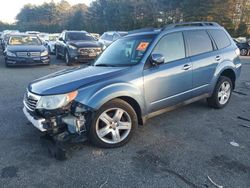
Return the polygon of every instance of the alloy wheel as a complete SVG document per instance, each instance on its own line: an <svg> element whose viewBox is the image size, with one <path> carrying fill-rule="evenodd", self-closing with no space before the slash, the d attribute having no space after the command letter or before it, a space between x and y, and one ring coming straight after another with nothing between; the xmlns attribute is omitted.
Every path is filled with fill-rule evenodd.
<svg viewBox="0 0 250 188"><path fill-rule="evenodd" d="M112 108L103 112L98 118L96 122L96 132L98 137L104 142L108 144L116 144L121 142L127 138L131 130L132 126L132 122L131 118L128 113L124 110L120 108Z"/></svg>
<svg viewBox="0 0 250 188"><path fill-rule="evenodd" d="M247 49L242 49L241 48L240 53L242 56L246 56L248 52Z"/></svg>
<svg viewBox="0 0 250 188"><path fill-rule="evenodd" d="M231 93L231 86L229 82L228 81L224 81L221 85L218 92L218 100L221 105L223 105L227 103L230 97Z"/></svg>
<svg viewBox="0 0 250 188"><path fill-rule="evenodd" d="M69 62L69 56L67 52L65 54L65 60L68 65Z"/></svg>

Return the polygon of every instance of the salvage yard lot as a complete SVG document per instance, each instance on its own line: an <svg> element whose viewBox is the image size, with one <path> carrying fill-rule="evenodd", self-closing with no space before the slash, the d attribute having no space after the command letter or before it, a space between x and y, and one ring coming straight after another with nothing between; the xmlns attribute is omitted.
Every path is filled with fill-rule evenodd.
<svg viewBox="0 0 250 188"><path fill-rule="evenodd" d="M213 187L207 176L220 185L227 187L250 187L250 87L250 58L242 58L243 67L241 76L236 89L229 104L225 109L217 110L209 108L203 100L151 119L146 125L138 128L136 133L131 141L123 147L115 149L103 149L97 148L88 143L73 148L70 158L65 161L58 161L48 155L47 148L39 141L40 134L26 119L22 112L22 100L26 87L30 81L53 72L67 68L64 62L56 60L52 55L52 65L46 66L5 68L2 55L0 61L0 151L0 187L130 187ZM230 145L232 141L238 143L239 147Z"/></svg>

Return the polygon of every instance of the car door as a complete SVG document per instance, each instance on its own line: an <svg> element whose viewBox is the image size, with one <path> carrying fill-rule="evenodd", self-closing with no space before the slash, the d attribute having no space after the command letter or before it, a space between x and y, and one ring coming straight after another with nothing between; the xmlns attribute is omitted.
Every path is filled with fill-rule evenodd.
<svg viewBox="0 0 250 188"><path fill-rule="evenodd" d="M214 49L216 48L207 31L205 30L189 30L191 31L186 31L184 32L184 36L187 46L187 53L191 60L193 65L193 91L192 95L193 97L200 96L200 95L208 93L211 89L211 85L210 85L214 75L217 65L221 62L222 58L218 51Z"/></svg>
<svg viewBox="0 0 250 188"><path fill-rule="evenodd" d="M174 33L168 34L162 37L152 52L152 53L157 54L162 54L165 58L165 63L157 66L150 66L144 70L144 88L146 104L147 104L148 113L154 112L169 106L172 106L188 99L191 97L192 81L192 65L189 59L190 58L186 58L185 46L182 32L178 32Z"/></svg>
<svg viewBox="0 0 250 188"><path fill-rule="evenodd" d="M65 32L63 32L59 38L63 39L62 40L58 40L58 45L57 46L59 54L64 55L64 46L65 36Z"/></svg>

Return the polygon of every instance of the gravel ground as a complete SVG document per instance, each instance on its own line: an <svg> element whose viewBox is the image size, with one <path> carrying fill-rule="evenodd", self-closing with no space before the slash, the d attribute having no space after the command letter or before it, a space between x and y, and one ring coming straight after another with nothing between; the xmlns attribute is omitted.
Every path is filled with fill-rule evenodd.
<svg viewBox="0 0 250 188"><path fill-rule="evenodd" d="M99 187L182 187L213 187L207 176L220 185L233 188L240 187L250 187L250 93L250 58L242 58L243 65L242 74L230 103L225 109L219 110L208 108L204 100L151 119L145 126L139 128L133 138L126 146L115 149L103 149L97 148L88 143L74 147L69 159L65 161L57 161L48 154L46 146L41 144L39 131L32 127L22 113L22 99L27 85L30 81L53 72L66 68L65 64L52 58L53 64L49 66L27 67L5 68L3 58L0 57L0 147L0 187ZM230 144L230 142L239 143L238 147ZM245 120L239 119L239 117L247 118Z"/></svg>

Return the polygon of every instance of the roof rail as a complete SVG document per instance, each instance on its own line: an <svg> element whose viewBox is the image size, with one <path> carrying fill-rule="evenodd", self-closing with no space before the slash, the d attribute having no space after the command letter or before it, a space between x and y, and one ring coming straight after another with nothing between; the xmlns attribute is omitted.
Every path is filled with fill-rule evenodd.
<svg viewBox="0 0 250 188"><path fill-rule="evenodd" d="M143 32L148 32L158 30L155 28L141 28L143 29L139 29L133 30L128 32L128 34L133 34Z"/></svg>
<svg viewBox="0 0 250 188"><path fill-rule="evenodd" d="M220 26L218 23L214 22L181 22L179 23L171 24L164 27L163 30L168 29L179 27L185 27L190 26L188 27L193 26L199 26L197 27L202 26L200 27L205 26L213 26L217 27Z"/></svg>

